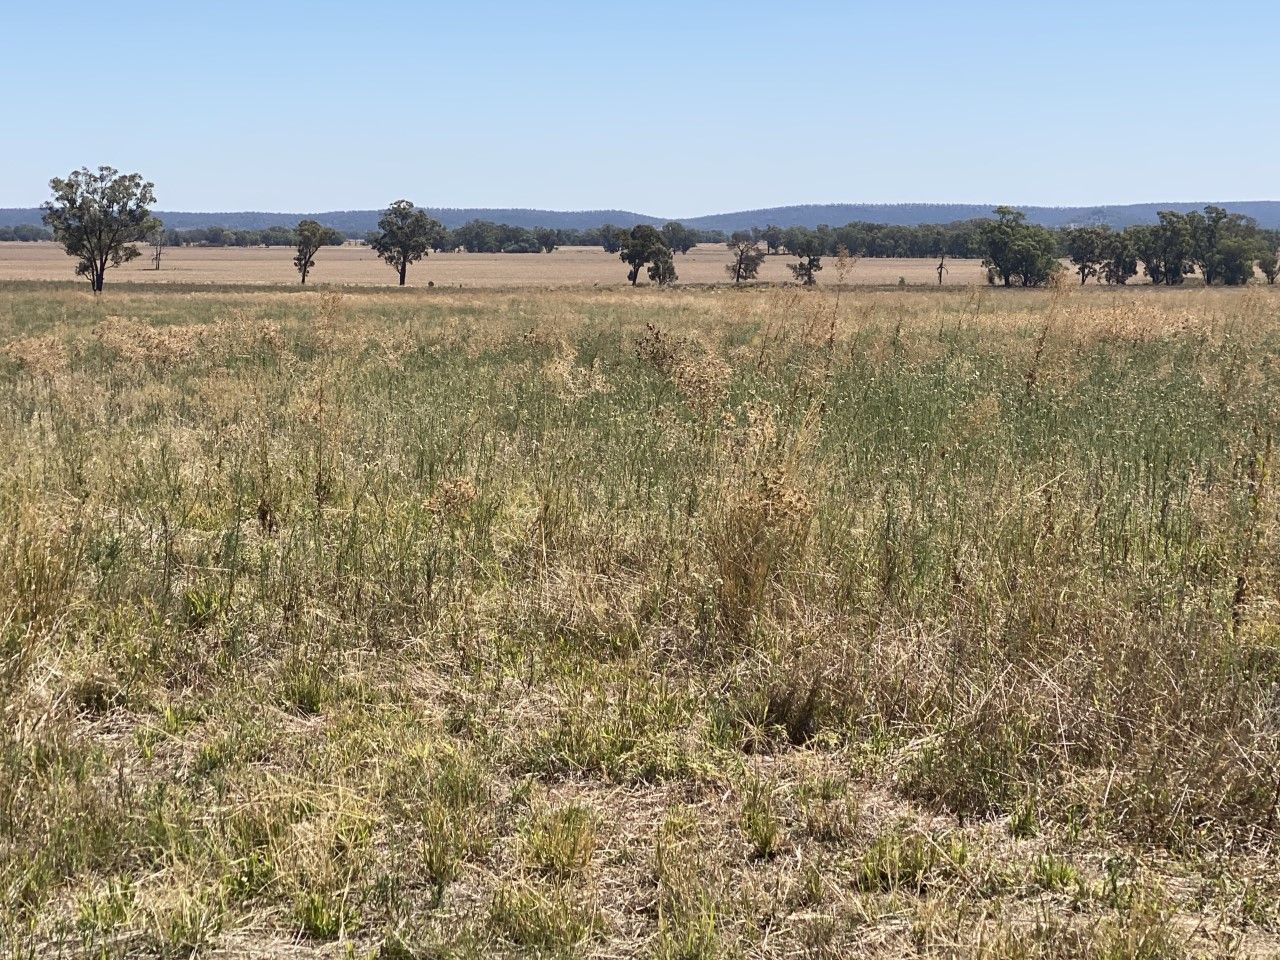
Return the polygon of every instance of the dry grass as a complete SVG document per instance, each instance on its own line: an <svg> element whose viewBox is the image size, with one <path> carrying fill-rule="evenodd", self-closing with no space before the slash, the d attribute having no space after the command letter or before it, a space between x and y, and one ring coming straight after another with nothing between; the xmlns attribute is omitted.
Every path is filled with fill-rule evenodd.
<svg viewBox="0 0 1280 960"><path fill-rule="evenodd" d="M426 286L429 280L439 286L477 288L620 286L626 283L626 268L615 255L598 248L564 248L549 254L435 254L410 269L409 285ZM166 249L158 273L145 257L108 271L107 282L295 285L299 279L292 263L292 248L216 248L182 247ZM397 275L367 247L351 244L321 250L310 283L341 285L393 285ZM0 280L74 280L74 264L56 243L0 242ZM901 277L914 286L936 285L936 259L863 259L849 273L848 283L868 285L896 285ZM728 251L721 245L703 245L675 260L681 283L724 284ZM983 282L986 276L977 260L949 260L946 281L951 286ZM785 265L795 258L774 256L767 258L759 279L779 284L793 280ZM819 276L819 283L835 282L834 260L829 269Z"/></svg>
<svg viewBox="0 0 1280 960"><path fill-rule="evenodd" d="M726 957L1143 958L1275 956L1280 947L1276 846L1280 797L1280 614L1274 432L1280 400L1280 298L1268 290L904 291L693 290L300 292L113 288L97 300L78 288L8 285L0 301L0 937L0 957Z"/></svg>

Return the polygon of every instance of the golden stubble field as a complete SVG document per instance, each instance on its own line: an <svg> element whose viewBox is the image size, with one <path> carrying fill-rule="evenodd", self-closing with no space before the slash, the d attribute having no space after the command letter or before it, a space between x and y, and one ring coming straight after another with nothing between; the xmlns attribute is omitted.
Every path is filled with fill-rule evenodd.
<svg viewBox="0 0 1280 960"><path fill-rule="evenodd" d="M626 283L626 267L617 256L599 248L569 247L547 254L434 254L410 268L409 284L472 288L509 287L612 286ZM268 285L297 283L292 248L222 248L182 247L165 249L160 271L155 271L146 255L107 272L107 284L129 281ZM396 273L364 245L349 244L320 250L308 281L313 284L354 285L395 285ZM75 264L56 243L0 243L0 280L73 280ZM937 285L936 259L859 259L849 273L848 284L893 285L902 278L912 286ZM714 284L727 283L728 251L721 245L703 245L675 259L680 283ZM949 260L945 284L962 286L985 281L985 272L977 260ZM785 265L796 260L787 256L770 256L761 270L760 281L779 283L793 280ZM836 272L835 258L827 258L818 283L834 283Z"/></svg>

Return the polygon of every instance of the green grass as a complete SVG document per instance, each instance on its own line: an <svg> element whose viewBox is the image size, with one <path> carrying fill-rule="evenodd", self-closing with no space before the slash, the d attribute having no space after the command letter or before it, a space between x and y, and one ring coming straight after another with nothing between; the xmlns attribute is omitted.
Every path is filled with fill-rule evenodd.
<svg viewBox="0 0 1280 960"><path fill-rule="evenodd" d="M1266 954L1280 939L1274 861L1280 817L1280 610L1274 436L1280 405L1280 300L1268 290L887 292L701 291L284 293L226 288L111 290L96 300L78 289L15 283L0 297L0 957L194 956L234 948L265 956L889 956L1126 958Z"/></svg>

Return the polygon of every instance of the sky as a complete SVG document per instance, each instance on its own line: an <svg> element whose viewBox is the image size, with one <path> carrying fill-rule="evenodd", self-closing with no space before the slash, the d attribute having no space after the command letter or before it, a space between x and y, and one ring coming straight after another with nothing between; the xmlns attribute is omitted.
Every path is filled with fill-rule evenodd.
<svg viewBox="0 0 1280 960"><path fill-rule="evenodd" d="M81 166L109 165L153 180L160 210L311 212L376 208L402 196L427 207L527 207L563 210L618 208L675 218L798 203L957 202L1063 205L1280 199L1280 124L1276 120L1280 40L1273 2L1036 2L808 2L462 0L381 4L319 0L95 3L0 0L0 206L35 206L48 196L47 180Z"/></svg>

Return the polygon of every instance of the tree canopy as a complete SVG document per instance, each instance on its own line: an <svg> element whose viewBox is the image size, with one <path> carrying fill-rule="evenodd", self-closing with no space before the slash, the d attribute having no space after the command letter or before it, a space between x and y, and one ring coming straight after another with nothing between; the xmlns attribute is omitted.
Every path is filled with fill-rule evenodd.
<svg viewBox="0 0 1280 960"><path fill-rule="evenodd" d="M1103 259L1100 265L1099 280L1108 284L1123 285L1138 272L1138 260L1134 240L1129 231L1107 231L1103 248Z"/></svg>
<svg viewBox="0 0 1280 960"><path fill-rule="evenodd" d="M49 183L55 197L42 206L44 222L69 255L79 258L75 273L88 277L94 291L99 293L103 288L106 269L129 261L141 255L134 243L143 241L158 223L152 216L149 208L155 201L152 184L136 173L125 175L110 166L100 166L96 172L84 167L69 174L67 178L53 178Z"/></svg>
<svg viewBox="0 0 1280 960"><path fill-rule="evenodd" d="M1142 262L1145 272L1154 284L1179 285L1183 283L1186 276L1194 272L1194 265L1192 261L1192 236L1184 214L1161 210L1158 224L1135 227L1130 230L1138 259Z"/></svg>
<svg viewBox="0 0 1280 960"><path fill-rule="evenodd" d="M36 242L54 240L53 233L45 228L31 224L20 224L9 227L0 227L0 241Z"/></svg>
<svg viewBox="0 0 1280 960"><path fill-rule="evenodd" d="M787 229L783 236L783 244L790 254L798 258L798 264L788 264L788 268L798 282L805 286L812 286L816 284L816 275L822 268L821 259L827 248L827 238L821 230L811 230L801 227Z"/></svg>
<svg viewBox="0 0 1280 960"><path fill-rule="evenodd" d="M1091 277L1099 277L1103 262L1108 259L1108 248L1111 231L1107 226L1087 226L1067 229L1063 235L1064 247L1078 274L1082 285Z"/></svg>
<svg viewBox="0 0 1280 960"><path fill-rule="evenodd" d="M1194 211L1185 215L1185 220L1191 240L1191 260L1200 270L1206 285L1222 284L1237 285L1247 282L1252 276L1260 245L1256 221L1216 206L1205 206L1203 212Z"/></svg>
<svg viewBox="0 0 1280 960"><path fill-rule="evenodd" d="M416 208L412 202L404 199L394 202L388 207L379 221L379 230L368 238L369 244L381 259L397 271L400 287L405 285L409 265L422 259L440 242L445 228L421 210Z"/></svg>
<svg viewBox="0 0 1280 960"><path fill-rule="evenodd" d="M770 224L761 229L757 228L753 232L766 246L767 253L776 254L780 251L784 238L784 232L781 227Z"/></svg>
<svg viewBox="0 0 1280 960"><path fill-rule="evenodd" d="M748 280L756 279L758 271L766 256L752 232L746 231L734 232L726 245L731 253L732 261L724 268L735 284Z"/></svg>
<svg viewBox="0 0 1280 960"><path fill-rule="evenodd" d="M650 280L660 286L665 286L675 283L678 278L674 262L674 258L671 251L668 249L657 252L649 266L647 272Z"/></svg>
<svg viewBox="0 0 1280 960"><path fill-rule="evenodd" d="M1280 233L1259 229L1254 219L1209 205L1199 212L1158 211L1158 223L1129 227L1119 232L1102 225L1073 228L1062 231L1062 247L1075 265L1083 283L1090 275L1108 284L1123 284L1138 272L1139 263L1154 285L1179 285L1198 270L1206 286L1246 284L1254 277L1255 265L1270 282L1274 282L1277 250L1280 245Z"/></svg>
<svg viewBox="0 0 1280 960"><path fill-rule="evenodd" d="M1268 284L1275 284L1280 273L1280 255L1278 251L1280 241L1274 238L1264 241L1258 255L1258 268L1263 274Z"/></svg>
<svg viewBox="0 0 1280 960"><path fill-rule="evenodd" d="M544 228L534 231L534 236L537 243L543 252L550 253L554 252L560 244L560 233L554 229Z"/></svg>
<svg viewBox="0 0 1280 960"><path fill-rule="evenodd" d="M996 219L985 222L982 233L985 250L984 263L1007 287L1016 282L1025 287L1044 285L1060 268L1057 253L1057 241L1052 231L1027 222L1025 214L1010 207L1001 206L995 209Z"/></svg>
<svg viewBox="0 0 1280 960"><path fill-rule="evenodd" d="M686 227L678 222L673 221L665 224L661 231L668 247L673 251L686 255L700 240L700 232Z"/></svg>
<svg viewBox="0 0 1280 960"><path fill-rule="evenodd" d="M641 271L648 263L650 279L662 285L672 283L676 278L672 253L660 231L650 225L637 225L624 238L618 255L630 268L626 277L632 285L636 285Z"/></svg>
<svg viewBox="0 0 1280 960"><path fill-rule="evenodd" d="M323 246L342 242L341 234L332 228L325 226L314 220L304 218L295 229L297 253L293 262L301 277L301 283L305 285L309 271L315 264L314 257L317 251Z"/></svg>

